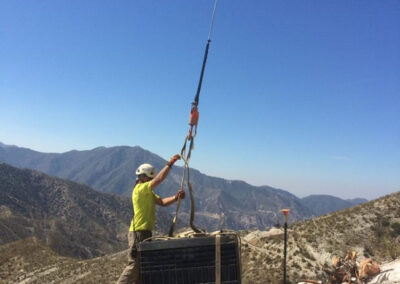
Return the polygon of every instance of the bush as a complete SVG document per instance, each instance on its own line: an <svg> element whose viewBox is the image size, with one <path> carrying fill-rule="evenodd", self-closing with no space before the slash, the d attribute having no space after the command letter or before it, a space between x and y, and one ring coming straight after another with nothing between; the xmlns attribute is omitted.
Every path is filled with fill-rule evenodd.
<svg viewBox="0 0 400 284"><path fill-rule="evenodd" d="M369 257L374 256L374 253L371 247L371 246L366 244L364 247L364 255L365 257Z"/></svg>
<svg viewBox="0 0 400 284"><path fill-rule="evenodd" d="M381 223L377 223L376 225L372 226L372 228L371 228L374 232L376 236L376 237L380 238L384 236L385 231Z"/></svg>
<svg viewBox="0 0 400 284"><path fill-rule="evenodd" d="M292 267L297 269L300 270L302 269L300 265L296 262L292 263L294 264L291 264Z"/></svg>
<svg viewBox="0 0 400 284"><path fill-rule="evenodd" d="M387 219L383 219L381 223L383 227L388 227L390 224L389 220Z"/></svg>
<svg viewBox="0 0 400 284"><path fill-rule="evenodd" d="M391 236L395 238L400 235L400 223L396 222L396 223L391 224L392 232L391 231Z"/></svg>

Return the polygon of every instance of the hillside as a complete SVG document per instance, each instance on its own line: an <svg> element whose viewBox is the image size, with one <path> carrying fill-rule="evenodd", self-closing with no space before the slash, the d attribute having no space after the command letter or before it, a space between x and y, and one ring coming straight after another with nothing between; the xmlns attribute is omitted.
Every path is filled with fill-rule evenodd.
<svg viewBox="0 0 400 284"><path fill-rule="evenodd" d="M336 197L328 195L312 195L302 198L302 202L310 209L311 209L316 216L318 216L337 211L357 205L363 203L367 202L369 200L359 198L346 200Z"/></svg>
<svg viewBox="0 0 400 284"><path fill-rule="evenodd" d="M354 207L305 221L292 224L289 229L288 254L288 274L291 281L298 280L302 278L315 279L328 279L323 270L331 268L331 260L333 256L344 256L349 250L356 250L360 258L372 257L381 262L385 262L400 258L400 192L399 192ZM256 231L243 233L244 250L243 255L243 267L246 283L268 283L268 279L272 281L280 278L283 255L283 229L274 229L267 231ZM265 271L270 271L269 278L266 279Z"/></svg>
<svg viewBox="0 0 400 284"><path fill-rule="evenodd" d="M22 170L0 163L0 245L25 238L35 236L61 255L89 258L122 250L127 247L127 235L129 222L132 217L132 207L130 198L114 195L100 193L86 186L46 175L42 173L30 170ZM159 213L157 230L167 232L170 216Z"/></svg>
<svg viewBox="0 0 400 284"><path fill-rule="evenodd" d="M232 181L205 175L196 170L192 169L190 174L192 183L194 187L196 215L196 225L211 231L223 228L239 230L244 229L264 229L276 223L277 217L276 213L283 207L292 207L293 220L299 220L313 216L313 212L302 203L301 199L286 191L266 186L256 187L241 181ZM99 191L104 192L129 195L132 189L135 176L134 171L141 163L148 162L152 164L159 170L165 165L166 161L160 157L139 147L130 147L124 146L108 148L101 147L86 151L72 151L60 154L50 153L42 153L14 146L9 146L2 144L0 148L0 161L19 167L36 169L45 173L85 184ZM168 196L174 194L180 186L182 168L174 167L168 179L156 190L160 196ZM188 213L190 209L189 198L182 203L182 224L188 224ZM171 212L175 210L174 206L167 209Z"/></svg>
<svg viewBox="0 0 400 284"><path fill-rule="evenodd" d="M51 249L36 238L29 238L0 246L0 283L62 283L66 284L85 283L115 283L126 264L126 251L118 253L83 261L78 259L60 256Z"/></svg>
<svg viewBox="0 0 400 284"><path fill-rule="evenodd" d="M400 274L400 192L348 209L311 220L299 222L291 225L289 229L288 270L289 283L294 283L302 278L326 280L328 275L322 270L331 268L331 260L334 255L342 256L349 250L357 250L360 259L371 256L380 262L387 263L382 268L389 267L397 276L396 281L387 283L398 283ZM113 283L118 277L126 263L126 251L84 261L59 256L40 241L33 238L0 246L0 281L7 283L21 282L26 283L48 283L54 281L58 283ZM242 231L242 266L243 284L279 283L282 278L283 236L282 229L274 228L268 231ZM373 284L382 283L371 280Z"/></svg>

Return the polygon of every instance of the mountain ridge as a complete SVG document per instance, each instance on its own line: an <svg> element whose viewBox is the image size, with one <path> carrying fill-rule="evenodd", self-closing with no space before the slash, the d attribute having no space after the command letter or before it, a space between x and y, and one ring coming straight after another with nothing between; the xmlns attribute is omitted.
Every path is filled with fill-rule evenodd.
<svg viewBox="0 0 400 284"><path fill-rule="evenodd" d="M364 203L369 201L366 199L359 198L349 199L345 200L338 197L322 194L316 194L310 195L302 198L302 202L314 212L318 216L326 214L337 211Z"/></svg>
<svg viewBox="0 0 400 284"><path fill-rule="evenodd" d="M87 186L49 176L33 170L15 168L0 162L0 243L3 244L23 238L34 236L43 241L50 247L62 255L86 258L102 255L124 249L127 245L127 234L129 222L132 217L132 209L129 198L121 196L100 193Z"/></svg>
<svg viewBox="0 0 400 284"><path fill-rule="evenodd" d="M75 149L64 152L42 152L30 149L25 147L21 147L14 145L8 145L0 142L0 148L13 148L18 151L20 150L33 153L39 155L46 155L50 157L48 158L53 158L53 156L62 156L68 154L80 154L93 152L100 151L110 151L122 149L127 150L133 149L137 149L143 151L152 156L155 156L158 161L167 162L162 157L138 145L134 146L123 145L107 147L103 146L99 146L92 149L80 150ZM21 167L30 168L45 172L45 173L52 174L49 169L40 169L43 165L37 165L33 168L30 161L24 161L16 160L11 157L9 157L0 151L0 161L4 162L17 167ZM206 175L195 169L192 169L208 177L213 178L221 179L228 182L241 182L245 183L250 186L255 187L267 187L271 189L275 189L279 191L287 191L283 189L276 188L266 185L256 186L241 180L227 179L215 176ZM352 203L356 205L362 202L369 201L366 199L357 197L350 199L346 199L336 196L324 194L312 194L302 198L318 195L323 196L332 196ZM72 179L67 176L62 176L59 174L53 174L56 176L63 177L68 179ZM94 189L101 191L106 191L106 190L99 188ZM163 163L159 166L162 167ZM178 167L180 169L182 168Z"/></svg>
<svg viewBox="0 0 400 284"><path fill-rule="evenodd" d="M312 219L291 224L288 231L288 255L287 259L288 267L287 274L289 283L296 283L302 279L311 279L320 280L326 283L329 278L328 270L332 270L332 259L335 255L344 257L348 251L355 250L358 254L358 259L373 257L376 262L387 263L394 259L398 269L400 258L400 191L359 205ZM92 259L80 261L70 258L62 257L50 250L40 240L30 238L0 246L0 279L10 283L21 281L39 283L59 282L66 283L111 283L115 282L125 266L127 250ZM241 250L242 276L242 284L282 283L283 240L284 232L282 228L273 228L269 230L243 231L239 232L242 242ZM387 277L384 270L382 276ZM394 281L400 281L399 276Z"/></svg>
<svg viewBox="0 0 400 284"><path fill-rule="evenodd" d="M312 208L296 196L287 191L267 186L254 186L239 180L227 180L222 178L208 176L195 169L191 169L190 175L194 190L197 221L208 229L213 230L222 228L237 229L263 229L275 224L278 216L276 212L285 207L292 207L292 215L295 220L299 220L317 215ZM63 153L43 153L15 146L8 148L0 145L0 161L5 162L17 167L30 168L44 172L48 174L85 184L99 191L124 195L129 195L133 187L135 177L134 170L141 164L145 162L153 164L158 171L165 165L166 161L159 156L139 146L132 147L128 146L100 147L83 151L73 150ZM175 193L180 186L182 168L175 165L166 181L156 189L159 196L169 196ZM187 215L191 207L187 198L182 204L183 219L184 223L188 221ZM210 214L215 214L223 217L218 225L205 217ZM217 198L213 195L221 191L225 192ZM174 208L170 207L169 212L173 212Z"/></svg>

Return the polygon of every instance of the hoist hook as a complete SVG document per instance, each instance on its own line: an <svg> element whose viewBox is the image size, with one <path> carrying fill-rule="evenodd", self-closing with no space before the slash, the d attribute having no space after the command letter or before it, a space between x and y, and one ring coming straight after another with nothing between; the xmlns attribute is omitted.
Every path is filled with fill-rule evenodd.
<svg viewBox="0 0 400 284"><path fill-rule="evenodd" d="M182 178L181 187L183 189L186 182L190 195L191 210L190 211L190 226L194 232L201 233L202 231L195 227L194 222L194 198L192 185L190 181L189 161L191 156L191 152L194 147L194 139L197 134L197 130L199 118L199 110L198 112L199 98L200 94L203 80L204 73L207 61L209 48L211 41L211 37L215 16L216 8L219 0L215 0L215 2L212 17L205 51L198 85L195 97L192 103L189 119L189 130L184 142L181 152L181 157L185 164L183 170L183 174ZM169 236L173 236L174 228L177 221L179 211L180 207L180 200L179 198L174 218L169 231ZM189 140L189 148L186 154L186 147Z"/></svg>

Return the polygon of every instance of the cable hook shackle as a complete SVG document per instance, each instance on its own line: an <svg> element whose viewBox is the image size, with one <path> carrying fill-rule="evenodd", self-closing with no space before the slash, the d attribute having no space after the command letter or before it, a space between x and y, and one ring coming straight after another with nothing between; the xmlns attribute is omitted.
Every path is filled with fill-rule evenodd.
<svg viewBox="0 0 400 284"><path fill-rule="evenodd" d="M215 0L209 31L208 36L207 42L203 59L202 67L199 81L195 97L192 103L189 119L189 130L184 142L181 152L181 157L184 162L183 172L181 184L181 189L184 189L185 181L189 190L190 196L191 207L190 214L190 225L193 231L197 233L203 233L203 231L195 227L193 223L194 219L194 202L193 189L192 185L190 181L190 174L189 161L191 157L191 153L194 148L194 139L197 134L197 130L199 118L199 112L198 110L199 100L205 69L206 66L211 39L217 5L219 0ZM174 228L178 218L178 215L181 203L181 199L178 199L177 207L174 218L169 231L169 236L172 237L173 236ZM186 148L189 141L189 149L186 154Z"/></svg>

